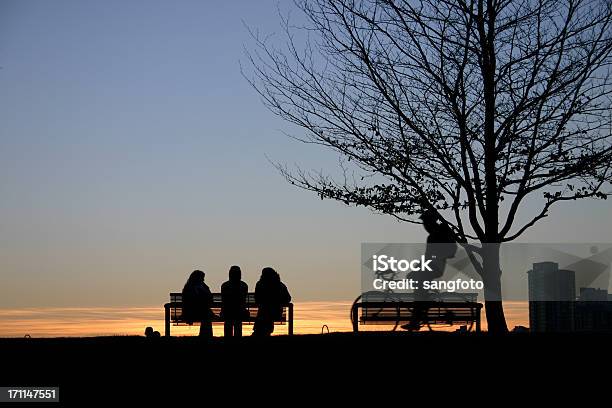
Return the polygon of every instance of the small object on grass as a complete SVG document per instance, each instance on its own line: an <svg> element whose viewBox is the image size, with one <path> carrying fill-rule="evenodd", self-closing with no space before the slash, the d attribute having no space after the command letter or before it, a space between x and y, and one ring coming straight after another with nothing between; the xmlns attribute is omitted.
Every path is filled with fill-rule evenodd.
<svg viewBox="0 0 612 408"><path fill-rule="evenodd" d="M158 331L154 331L152 327L148 326L150 327L146 327L145 332L145 337L148 338L160 338L161 336L159 332Z"/></svg>

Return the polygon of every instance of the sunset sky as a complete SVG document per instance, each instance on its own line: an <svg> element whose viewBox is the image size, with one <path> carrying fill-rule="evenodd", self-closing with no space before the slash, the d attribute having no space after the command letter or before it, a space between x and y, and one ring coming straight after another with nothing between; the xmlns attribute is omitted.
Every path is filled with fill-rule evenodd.
<svg viewBox="0 0 612 408"><path fill-rule="evenodd" d="M360 243L365 242L423 242L425 231L364 210L321 199L286 183L267 159L311 169L328 169L333 174L338 164L335 154L290 140L284 132L300 133L269 113L240 72L240 62L245 62L244 49L253 45L245 24L266 34L280 33L278 11L291 14L297 25L302 19L290 2L271 0L217 2L195 1L84 1L4 0L0 2L0 281L0 336L25 334L35 318L57 328L54 318L44 319L44 311L59 313L60 321L71 321L63 312L103 307L110 314L128 306L140 320L133 329L140 333L144 321L154 321L154 309L163 318L162 307L170 292L179 291L192 269L203 269L211 289L217 291L231 264L241 265L245 281L253 288L263 266L277 268L304 313L295 317L315 332L328 320L342 330L349 328L347 305L360 293ZM609 242L612 225L609 201L571 203L553 210L551 215L523 237L523 241L560 242ZM131 323L119 320L118 333L132 333ZM89 326L81 326L78 333L97 333ZM43 333L58 335L56 328ZM76 335L66 324L66 334Z"/></svg>
<svg viewBox="0 0 612 408"><path fill-rule="evenodd" d="M17 309L0 309L0 337L23 337L27 335L34 337L97 336L104 335L142 335L146 326L152 326L163 335L164 321L159 307L92 307L54 308L50 307ZM294 334L314 334L352 330L349 313L352 302L342 301L307 301L298 303L294 309L296 316L294 327ZM528 326L528 302L507 302L505 310L509 328L517 325ZM171 326L171 335L176 336L198 336L199 326ZM393 326L361 325L359 331L390 329ZM215 337L223 334L223 324L215 324L213 328ZM286 325L276 325L275 334L288 334ZM436 330L456 330L457 326L435 326ZM244 325L244 335L251 335L252 325ZM486 320L483 311L482 318L483 331L487 328Z"/></svg>

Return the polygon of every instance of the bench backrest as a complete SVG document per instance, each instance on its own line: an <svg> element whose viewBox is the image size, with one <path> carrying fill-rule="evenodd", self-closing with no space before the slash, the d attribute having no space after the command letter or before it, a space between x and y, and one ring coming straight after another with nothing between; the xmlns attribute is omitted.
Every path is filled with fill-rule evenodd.
<svg viewBox="0 0 612 408"><path fill-rule="evenodd" d="M416 294L412 292L399 292L395 293L389 292L370 291L362 293L361 300L362 303L371 302L409 302L416 301ZM441 302L477 302L478 297L478 293L443 292L439 293L430 293L428 294L432 301Z"/></svg>
<svg viewBox="0 0 612 408"><path fill-rule="evenodd" d="M409 321L413 316L416 307L420 303L414 302L362 302L357 305L361 311L359 319L363 323L368 323L402 321ZM482 304L473 302L421 302L419 310L425 314L421 317L431 321L443 320L446 321L472 321L479 318Z"/></svg>
<svg viewBox="0 0 612 408"><path fill-rule="evenodd" d="M184 322L182 316L182 293L170 293L170 301L169 305L170 311L170 320L174 323ZM247 301L245 306L249 315L243 319L243 322L254 322L257 315L258 307L255 301L254 293L247 293ZM217 317L213 318L213 322L219 322L223 321L221 315L221 308L222 304L221 297L221 293L213 293L213 304L211 308L212 312ZM281 319L276 322L282 323L287 321L287 310L288 304L283 307Z"/></svg>

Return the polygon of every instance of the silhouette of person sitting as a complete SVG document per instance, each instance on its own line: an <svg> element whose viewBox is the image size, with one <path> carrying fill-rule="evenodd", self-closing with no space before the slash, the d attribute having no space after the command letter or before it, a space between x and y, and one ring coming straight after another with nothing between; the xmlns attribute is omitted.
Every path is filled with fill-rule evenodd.
<svg viewBox="0 0 612 408"><path fill-rule="evenodd" d="M407 279L413 279L418 287L414 292L416 301L411 322L400 327L407 330L419 330L421 322L426 315L428 308L422 303L430 300L430 294L423 286L423 281L430 281L443 276L447 260L455 256L457 246L452 231L444 224L439 224L436 213L427 209L421 215L423 226L428 233L425 254L425 259L432 261L429 265L431 270L419 270L411 272L407 275Z"/></svg>
<svg viewBox="0 0 612 408"><path fill-rule="evenodd" d="M182 291L182 298L183 306L182 311L184 320L189 323L200 322L200 330L199 335L202 337L212 337L212 320L213 314L211 309L212 303L212 294L208 286L204 283L205 273L199 270L195 270L190 275Z"/></svg>
<svg viewBox="0 0 612 408"><path fill-rule="evenodd" d="M253 331L253 335L260 336L267 336L271 335L274 329L274 322L281 319L282 316L283 306L291 301L291 297L287 288L281 281L279 274L272 267L267 267L262 270L260 280L256 283L255 294L255 301L258 307L258 311Z"/></svg>
<svg viewBox="0 0 612 408"><path fill-rule="evenodd" d="M223 283L221 287L221 291L222 305L221 314L224 320L224 337L242 337L242 322L248 313L246 306L248 291L248 285L241 280L241 270L239 266L231 266L229 273L229 280Z"/></svg>

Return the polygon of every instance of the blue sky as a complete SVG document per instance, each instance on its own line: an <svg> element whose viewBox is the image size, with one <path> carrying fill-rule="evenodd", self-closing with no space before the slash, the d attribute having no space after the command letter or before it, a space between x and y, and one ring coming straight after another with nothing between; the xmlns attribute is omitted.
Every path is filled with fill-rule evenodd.
<svg viewBox="0 0 612 408"><path fill-rule="evenodd" d="M286 183L265 157L310 168L334 168L337 162L333 154L289 140L281 131L296 131L268 112L241 74L239 63L251 41L243 22L266 33L279 32L277 1L32 1L0 1L0 214L0 307L35 306L162 304L170 291L179 290L192 268L203 268L213 289L225 279L229 265L239 264L252 287L263 266L276 266L298 299L350 299L359 291L359 251L361 242L411 242L425 240L420 228L400 224L389 218L317 198ZM611 226L608 202L578 206L571 204L533 231L526 239L552 241L609 241ZM281 10L292 10L291 2L280 2Z"/></svg>

